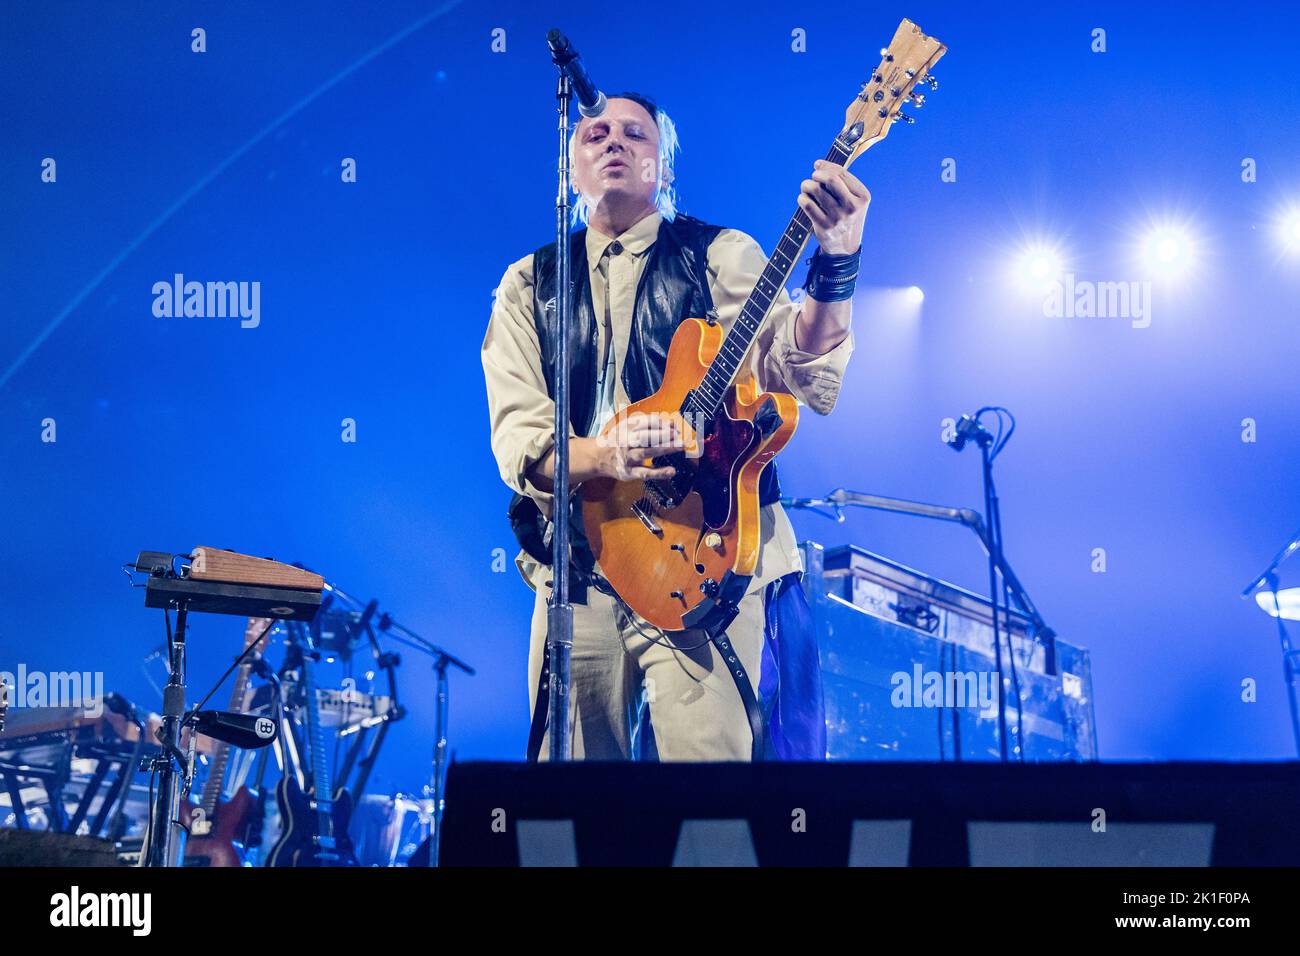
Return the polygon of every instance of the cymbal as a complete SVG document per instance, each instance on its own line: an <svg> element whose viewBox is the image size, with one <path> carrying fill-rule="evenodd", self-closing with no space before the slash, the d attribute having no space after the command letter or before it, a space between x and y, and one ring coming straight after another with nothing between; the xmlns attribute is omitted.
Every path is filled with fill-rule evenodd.
<svg viewBox="0 0 1300 956"><path fill-rule="evenodd" d="M1260 608L1273 617L1281 616L1284 620L1300 620L1300 587L1293 587L1276 591L1276 606L1273 592L1262 590L1255 593L1255 599Z"/></svg>

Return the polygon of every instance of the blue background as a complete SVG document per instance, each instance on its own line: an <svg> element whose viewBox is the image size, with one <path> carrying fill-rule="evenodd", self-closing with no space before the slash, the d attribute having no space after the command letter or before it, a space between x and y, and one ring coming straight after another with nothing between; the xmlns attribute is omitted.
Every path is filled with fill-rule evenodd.
<svg viewBox="0 0 1300 956"><path fill-rule="evenodd" d="M479 351L494 288L507 264L549 239L554 214L554 83L543 35L556 24L571 35L598 83L649 92L675 117L684 149L677 172L686 212L749 232L769 250L792 211L797 185L839 130L844 111L904 12L949 45L938 94L853 167L872 191L855 324L858 345L833 416L807 416L781 464L787 494L813 495L838 487L979 508L978 460L941 445L941 420L989 403L1010 406L1020 427L998 464L1007 552L1051 626L1092 651L1100 751L1105 758L1271 758L1293 754L1275 629L1238 591L1297 525L1297 259L1281 256L1270 230L1276 210L1299 198L1293 9L1239 4L1229 18L1189 5L1088 4L1063 12L1038 4L680 4L650 7L525 4L8 4L0 28L0 297L1 669L104 670L108 687L159 709L140 662L163 632L119 568L142 548L185 551L201 543L308 564L479 667L477 678L453 677L452 745L459 757L519 758L526 730L525 654L532 595L514 571L504 488L490 453ZM1018 247L1037 236L1060 242L1080 280L1142 279L1131 245L1146 223L1169 217L1188 223L1198 237L1199 266L1176 288L1158 289L1150 329L1119 319L1053 319L1012 294L1006 273ZM862 546L979 591L986 570L973 540L955 528L859 511L841 525L796 514L799 536ZM261 327L243 331L234 320L154 318L151 286L180 272L190 279L261 281ZM412 715L392 735L374 786L412 790L427 777L433 713L428 661L408 652L401 685ZM191 693L201 693L239 647L241 620L194 620ZM915 284L927 292L919 316L889 290ZM341 158L357 159L358 182L340 182ZM1092 28L1106 28L1108 52L1090 52ZM1258 183L1241 182L1242 158L1258 161ZM207 53L190 52L194 26L207 29ZM44 157L57 159L57 183L40 182ZM340 441L342 419L357 420L357 443ZM1258 681L1258 703L1241 702L1243 679ZM792 29L807 30L807 53L791 52ZM1242 419L1258 421L1258 442L1242 442ZM943 158L957 160L957 182L940 181ZM57 443L40 441L45 417L57 420ZM1107 572L1092 573L1093 548L1106 549ZM506 52L491 52L493 29L505 29Z"/></svg>

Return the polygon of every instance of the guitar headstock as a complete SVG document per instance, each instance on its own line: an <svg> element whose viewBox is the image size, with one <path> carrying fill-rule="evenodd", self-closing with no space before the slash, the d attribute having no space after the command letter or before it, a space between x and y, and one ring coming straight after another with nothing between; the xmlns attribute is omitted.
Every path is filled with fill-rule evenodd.
<svg viewBox="0 0 1300 956"><path fill-rule="evenodd" d="M911 20L903 19L889 46L882 50L882 59L846 111L845 126L840 138L849 153L843 164L846 168L865 150L885 137L894 121L913 122L912 118L901 111L904 106L922 107L926 95L913 90L918 86L925 86L931 91L937 90L938 82L930 73L931 68L947 51L947 47L935 38L926 35Z"/></svg>

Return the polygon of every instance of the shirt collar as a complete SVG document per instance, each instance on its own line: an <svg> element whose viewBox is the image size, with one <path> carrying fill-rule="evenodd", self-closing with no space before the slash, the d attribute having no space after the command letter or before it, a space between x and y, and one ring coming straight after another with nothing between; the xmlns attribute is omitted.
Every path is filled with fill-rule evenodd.
<svg viewBox="0 0 1300 956"><path fill-rule="evenodd" d="M636 256L644 254L656 241L662 219L661 214L656 210L643 218L617 237L608 237L593 226L589 226L586 237L586 248L589 262L594 264L600 260L609 246L617 240L625 250Z"/></svg>

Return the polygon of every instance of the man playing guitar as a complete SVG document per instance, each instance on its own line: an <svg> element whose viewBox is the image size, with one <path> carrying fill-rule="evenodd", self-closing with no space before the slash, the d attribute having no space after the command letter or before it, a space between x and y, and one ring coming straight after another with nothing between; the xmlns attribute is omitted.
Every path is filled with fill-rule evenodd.
<svg viewBox="0 0 1300 956"><path fill-rule="evenodd" d="M602 116L580 120L571 143L577 218L587 223L573 238L574 333L581 343L570 371L573 402L570 459L571 487L598 477L653 479L671 477L672 467L646 467L646 459L682 447L678 426L667 416L601 435L611 416L654 389L653 372L661 376L674 327L686 317L704 318L707 308L725 330L731 328L768 261L758 242L739 230L716 227L677 212L673 176L677 134L669 117L646 97L628 92L610 97ZM613 593L596 565L578 578L585 587L573 592L572 707L575 759L631 759L642 694L649 705L656 749L663 760L748 760L755 753L752 712L716 646L697 630L664 631L647 623ZM805 299L797 305L782 288L744 363L761 391L790 393L819 415L832 411L853 346L851 298L870 195L862 182L842 167L819 159L798 197L820 247L812 262ZM482 349L491 423L491 445L504 481L517 493L512 515L552 516L554 405L538 314L554 308L554 248L545 246L509 266L501 279ZM755 691L764 647L766 586L802 569L794 531L779 503L774 462L761 474L759 563L726 633ZM529 680L534 723L529 756L545 754L544 664L550 582L549 535L538 534L516 562L536 596L532 621Z"/></svg>

